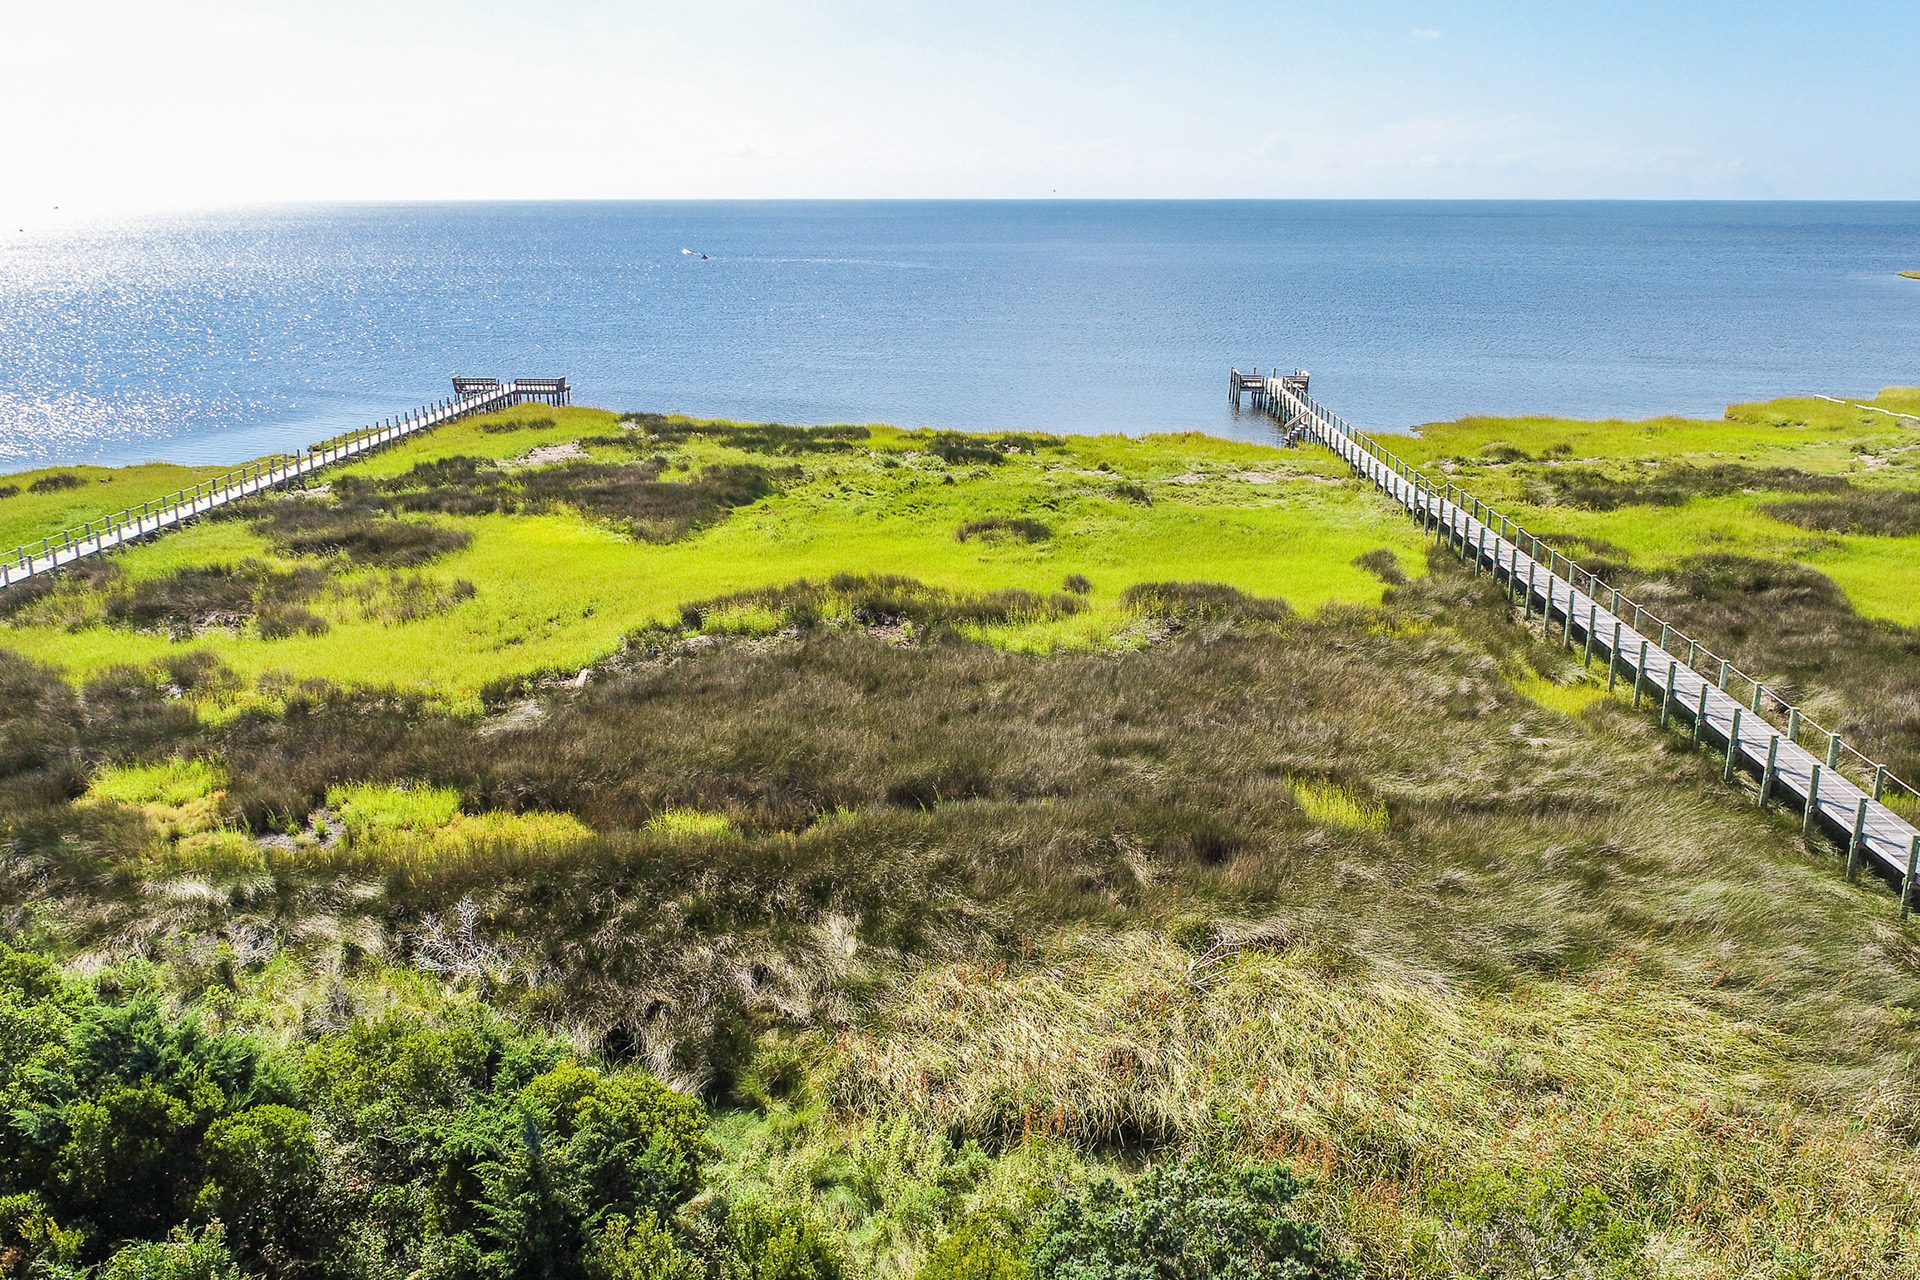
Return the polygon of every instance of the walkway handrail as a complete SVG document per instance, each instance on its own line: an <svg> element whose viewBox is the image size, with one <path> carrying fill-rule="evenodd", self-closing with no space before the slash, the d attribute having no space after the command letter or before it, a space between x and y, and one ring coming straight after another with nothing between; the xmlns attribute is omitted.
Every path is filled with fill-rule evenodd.
<svg viewBox="0 0 1920 1280"><path fill-rule="evenodd" d="M469 414L514 406L532 398L556 404L568 391L565 378L524 380L530 384L524 388L511 380L479 393L434 402L371 426L325 439L297 455L274 454L171 494L22 545L0 560L0 588L181 523L225 503L269 489L414 433Z"/></svg>
<svg viewBox="0 0 1920 1280"><path fill-rule="evenodd" d="M1597 649L1608 654L1610 689L1623 663L1633 678L1636 704L1651 675L1660 687L1663 725L1674 715L1693 725L1696 741L1718 738L1727 746L1729 778L1737 762L1760 771L1763 804L1778 790L1802 797L1809 834L1818 820L1838 831L1848 847L1850 873L1868 856L1901 878L1904 913L1920 870L1920 830L1887 803L1894 800L1920 817L1920 791L1781 698L1765 684L1678 630L1512 520L1449 481L1436 481L1313 400L1300 385L1274 377L1262 380L1266 406L1283 421L1302 421L1315 436L1440 535L1472 565L1505 577L1510 595L1525 574L1525 605L1529 615L1537 599L1543 618L1559 613L1565 643L1580 635L1589 659ZM1773 724L1784 713L1785 728Z"/></svg>

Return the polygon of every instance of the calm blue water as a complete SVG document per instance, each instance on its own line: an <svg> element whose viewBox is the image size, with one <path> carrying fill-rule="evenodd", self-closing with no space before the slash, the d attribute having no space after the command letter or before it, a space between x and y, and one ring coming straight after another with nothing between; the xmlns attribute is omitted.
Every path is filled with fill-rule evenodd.
<svg viewBox="0 0 1920 1280"><path fill-rule="evenodd" d="M1311 368L1316 396L1358 423L1388 430L1477 411L1587 415L1716 414L1727 401L1811 391L1853 395L1920 379L1920 283L1893 274L1920 267L1920 205L1325 202L1119 203L755 203L580 203L313 207L146 220L0 238L0 469L67 461L226 461L289 447L449 392L448 374L571 375L582 403L748 419L1092 432L1190 429L1258 437L1259 422L1231 414L1223 391L1229 364Z"/></svg>

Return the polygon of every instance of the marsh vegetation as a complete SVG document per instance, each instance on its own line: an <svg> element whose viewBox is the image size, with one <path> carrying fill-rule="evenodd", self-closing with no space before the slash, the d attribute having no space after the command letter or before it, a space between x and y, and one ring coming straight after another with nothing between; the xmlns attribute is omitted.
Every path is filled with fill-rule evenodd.
<svg viewBox="0 0 1920 1280"><path fill-rule="evenodd" d="M1131 442L723 426L556 411L553 425L503 416L366 461L316 495L271 500L13 597L0 665L0 903L14 950L0 957L1 1092L15 1121L0 1149L0 1265L11 1274L404 1275L973 1280L1113 1276L1905 1276L1920 1255L1920 948L1881 884L1845 884L1834 855L1631 706L1373 500L1312 457L1194 440ZM1621 576L1822 696L1873 709L1886 752L1911 751L1912 637L1797 560L1657 555L1566 504L1552 510ZM494 568L489 541L527 551L558 527L672 606L625 612L598 651L506 646L475 612L542 562ZM444 638L497 658L452 697L397 650ZM381 561L362 525L468 533L420 560ZM515 625L549 617L566 588L535 581ZM269 638L265 619L298 607L329 629ZM326 664L327 647L378 635L351 677ZM1299 564L1253 569L1244 542L1299 548ZM565 476L609 467L605 493L571 504ZM589 456L506 466L568 440ZM919 573L889 568L887 547L926 554Z"/></svg>

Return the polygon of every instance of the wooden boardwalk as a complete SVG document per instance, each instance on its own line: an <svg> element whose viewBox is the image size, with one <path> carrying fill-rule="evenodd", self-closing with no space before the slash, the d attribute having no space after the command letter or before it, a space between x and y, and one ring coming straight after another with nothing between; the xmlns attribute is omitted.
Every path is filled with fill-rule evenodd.
<svg viewBox="0 0 1920 1280"><path fill-rule="evenodd" d="M1758 779L1760 804L1781 800L1801 810L1804 833L1823 832L1847 851L1849 877L1865 865L1900 883L1903 915L1914 905L1916 863L1920 863L1920 830L1885 802L1920 800L1919 793L1771 694L1765 687L1602 583L1599 578L1452 484L1437 485L1365 434L1324 409L1307 395L1305 373L1254 379L1234 369L1232 385L1236 400L1248 380L1262 383L1253 403L1284 425L1329 447L1477 571L1491 574L1522 602L1524 617L1538 613L1551 630L1557 623L1562 643L1608 663L1609 688L1630 681L1635 706L1645 697L1659 712L1662 726L1676 725L1700 744L1724 754L1727 779L1744 772Z"/></svg>
<svg viewBox="0 0 1920 1280"><path fill-rule="evenodd" d="M487 412L532 401L558 405L571 402L566 378L507 381L454 377L456 395L366 428L315 444L301 454L265 459L176 493L24 545L0 561L0 588L55 570L74 561L176 527L212 509L310 474L324 467L380 447L392 441L466 415Z"/></svg>

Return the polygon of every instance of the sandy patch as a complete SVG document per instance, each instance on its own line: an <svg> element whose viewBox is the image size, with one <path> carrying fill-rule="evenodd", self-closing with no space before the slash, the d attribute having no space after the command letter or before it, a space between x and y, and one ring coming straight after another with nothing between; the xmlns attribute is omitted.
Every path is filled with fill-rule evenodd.
<svg viewBox="0 0 1920 1280"><path fill-rule="evenodd" d="M583 459L588 456L576 440L535 447L522 457L505 465L513 467L537 467L572 460Z"/></svg>

